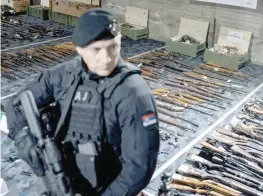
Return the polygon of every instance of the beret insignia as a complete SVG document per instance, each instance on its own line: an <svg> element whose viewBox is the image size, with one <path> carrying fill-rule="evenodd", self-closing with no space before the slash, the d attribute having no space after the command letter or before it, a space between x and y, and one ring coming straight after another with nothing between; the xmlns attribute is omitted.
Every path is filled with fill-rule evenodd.
<svg viewBox="0 0 263 196"><path fill-rule="evenodd" d="M109 25L109 29L112 35L115 36L119 33L119 26L116 19L113 19L111 23Z"/></svg>

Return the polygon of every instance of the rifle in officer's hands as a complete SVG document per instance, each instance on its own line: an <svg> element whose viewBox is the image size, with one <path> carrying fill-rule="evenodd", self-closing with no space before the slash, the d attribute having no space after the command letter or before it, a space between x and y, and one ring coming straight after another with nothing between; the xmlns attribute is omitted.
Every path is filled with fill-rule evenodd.
<svg viewBox="0 0 263 196"><path fill-rule="evenodd" d="M30 148L30 158L26 158L29 156L23 156L31 162L39 164L36 167L31 165L32 169L37 168L41 166L43 167L43 172L38 172L39 181L41 182L41 188L43 189L40 194L43 195L70 196L74 195L70 182L69 178L66 174L65 169L63 165L63 156L56 144L53 138L51 138L48 134L50 127L48 124L47 116L45 115L41 116L36 105L35 100L31 91L26 91L21 93L19 97L14 101L14 105L20 106L23 111L29 127L27 131L31 132L30 137L27 136L32 144L35 142L33 142L35 139L36 146Z"/></svg>

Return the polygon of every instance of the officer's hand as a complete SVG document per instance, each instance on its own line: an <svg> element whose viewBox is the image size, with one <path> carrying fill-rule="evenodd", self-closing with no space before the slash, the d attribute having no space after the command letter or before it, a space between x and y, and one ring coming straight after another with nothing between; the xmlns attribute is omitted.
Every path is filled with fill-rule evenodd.
<svg viewBox="0 0 263 196"><path fill-rule="evenodd" d="M41 161L37 152L37 148L36 143L37 145L36 139L31 133L28 127L24 127L22 130L17 133L14 140L15 140L15 146L16 146L19 158L27 162L37 176L42 176L44 173L44 169L42 161Z"/></svg>

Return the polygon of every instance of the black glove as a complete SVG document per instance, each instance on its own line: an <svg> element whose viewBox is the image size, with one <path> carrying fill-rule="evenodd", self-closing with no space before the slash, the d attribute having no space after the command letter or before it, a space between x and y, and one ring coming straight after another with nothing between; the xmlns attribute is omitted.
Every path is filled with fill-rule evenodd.
<svg viewBox="0 0 263 196"><path fill-rule="evenodd" d="M29 127L24 127L22 130L17 133L14 139L18 154L19 158L27 162L37 176L43 176L44 174L44 169L43 164L41 160L37 151L37 145L36 139L31 133L29 129Z"/></svg>

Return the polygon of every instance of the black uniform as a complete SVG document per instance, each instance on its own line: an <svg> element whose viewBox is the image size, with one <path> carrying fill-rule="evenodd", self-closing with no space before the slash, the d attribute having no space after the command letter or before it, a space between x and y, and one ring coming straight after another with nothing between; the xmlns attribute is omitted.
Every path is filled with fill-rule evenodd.
<svg viewBox="0 0 263 196"><path fill-rule="evenodd" d="M35 98L38 108L46 106L55 101L59 107L60 114L65 117L61 122L61 128L57 137L59 142L63 143L62 148L66 155L68 171L74 183L75 188L81 193L85 195L98 193L102 195L135 195L147 185L155 169L159 147L159 136L157 111L154 99L150 89L147 84L140 75L140 71L135 66L125 62L120 58L117 66L110 76L106 77L100 77L88 71L84 62L75 59L63 65L57 66L40 75L36 80L28 85L25 90L31 90ZM16 140L18 134L27 124L23 115L10 101L7 110L7 118L10 138ZM94 21L94 15L101 18L100 16L110 18L107 24L102 22L106 30L99 29L98 37L92 35L89 39L86 34L76 36L78 39L84 36L82 40L87 44L94 40L99 40L109 36L106 31L110 31L110 35L114 37L114 31L117 29L112 29L112 22L116 22L116 20L112 21L112 15L104 11L97 10L88 12L87 16L80 18L79 25L83 22L82 18L89 17L89 12ZM75 39L76 45L80 45Z"/></svg>

